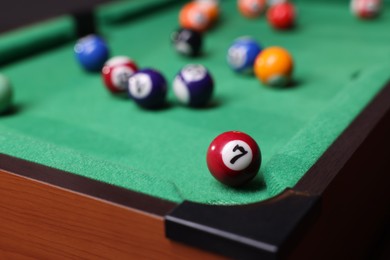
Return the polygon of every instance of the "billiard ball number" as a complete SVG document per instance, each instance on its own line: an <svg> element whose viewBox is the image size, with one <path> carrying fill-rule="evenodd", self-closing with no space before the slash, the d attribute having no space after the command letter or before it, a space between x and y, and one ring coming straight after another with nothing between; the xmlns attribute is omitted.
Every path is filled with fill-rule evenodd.
<svg viewBox="0 0 390 260"><path fill-rule="evenodd" d="M153 69L146 68L138 71L132 75L129 79L128 84L128 92L130 97L141 107L151 109L160 108L165 104L165 100L167 92L167 87L166 80L162 74L158 71Z"/></svg>
<svg viewBox="0 0 390 260"><path fill-rule="evenodd" d="M128 81L129 77L135 73L139 69L133 60L125 56L117 56L108 60L103 67L102 72L103 81L108 90L114 94L118 93L122 93L127 91Z"/></svg>
<svg viewBox="0 0 390 260"><path fill-rule="evenodd" d="M260 168L261 162L261 153L259 147L254 139L245 133L236 131L231 131L220 134L212 141L208 149L206 159L208 168L210 172L217 180L226 185L231 186L240 186L245 184L254 178L257 174Z"/></svg>
<svg viewBox="0 0 390 260"><path fill-rule="evenodd" d="M210 101L212 97L214 86L214 82L212 77L208 70L202 65L198 64L189 64L180 70L176 76L173 83L173 91L179 102L185 105L192 107L201 107L207 105Z"/></svg>
<svg viewBox="0 0 390 260"><path fill-rule="evenodd" d="M228 168L232 170L239 171L245 169L251 163L253 156L252 151L248 144L240 140L232 140L226 144L222 150L221 155L222 153L222 159L224 163Z"/></svg>
<svg viewBox="0 0 390 260"><path fill-rule="evenodd" d="M178 53L183 55L192 57L197 56L201 54L203 42L203 37L201 33L191 29L181 28L179 28L179 29L173 32L172 35L172 42L175 49Z"/></svg>

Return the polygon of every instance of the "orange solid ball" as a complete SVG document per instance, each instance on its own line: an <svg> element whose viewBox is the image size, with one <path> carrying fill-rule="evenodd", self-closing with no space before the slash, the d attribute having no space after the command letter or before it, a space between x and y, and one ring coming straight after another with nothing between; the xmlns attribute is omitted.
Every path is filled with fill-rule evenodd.
<svg viewBox="0 0 390 260"><path fill-rule="evenodd" d="M220 13L218 1L214 0L197 0L195 1L199 6L199 8L203 9L210 18L211 22L214 23L217 19L218 21L219 13Z"/></svg>
<svg viewBox="0 0 390 260"><path fill-rule="evenodd" d="M254 72L257 77L263 84L271 86L286 86L291 80L293 69L293 61L292 57L288 51L283 48L279 47L270 47L263 50L256 58L254 65Z"/></svg>
<svg viewBox="0 0 390 260"><path fill-rule="evenodd" d="M238 0L237 2L238 8L242 15L249 18L255 18L261 15L264 11L266 7L266 0Z"/></svg>
<svg viewBox="0 0 390 260"><path fill-rule="evenodd" d="M196 2L190 2L185 5L182 8L179 14L179 20L180 26L185 28L190 29L201 32L203 32L208 29L211 25L212 22L210 14L206 11L206 9Z"/></svg>

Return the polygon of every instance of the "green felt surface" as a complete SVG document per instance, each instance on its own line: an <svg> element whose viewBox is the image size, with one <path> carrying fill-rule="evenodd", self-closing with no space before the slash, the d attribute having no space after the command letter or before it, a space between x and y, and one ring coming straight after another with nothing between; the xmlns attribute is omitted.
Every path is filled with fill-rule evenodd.
<svg viewBox="0 0 390 260"><path fill-rule="evenodd" d="M206 35L205 54L193 61L176 55L169 41L170 32L177 27L177 16L180 4L153 10L152 13L132 17L125 14L131 10L131 2L127 8L100 8L99 13L99 27L107 40L113 55L128 55L136 61L140 67L152 67L161 71L170 83L181 67L188 63L200 63L208 67L216 82L216 91L212 106L202 109L191 109L178 105L171 90L168 96L169 107L158 111L144 111L127 99L112 97L102 85L100 75L86 73L76 64L73 54L73 42L1 68L1 72L11 79L15 89L15 113L0 117L0 152L5 153L155 196L178 202L184 199L208 203L239 204L262 200L281 192L284 188L293 186L390 78L390 35L388 31L390 19L386 12L376 21L360 21L350 15L348 4L334 1L297 1L299 16L297 29L287 32L277 32L271 29L264 19L248 20L240 16L233 1L223 1L221 22ZM248 186L238 189L227 188L215 181L208 172L205 160L207 147L215 136L227 130L240 130L248 133L259 143L263 156L263 163L258 177ZM261 85L254 77L237 75L226 66L225 53L233 39L243 35L251 35L265 46L279 45L289 49L295 59L294 86L286 89L272 89ZM116 14L124 19L110 19Z"/></svg>

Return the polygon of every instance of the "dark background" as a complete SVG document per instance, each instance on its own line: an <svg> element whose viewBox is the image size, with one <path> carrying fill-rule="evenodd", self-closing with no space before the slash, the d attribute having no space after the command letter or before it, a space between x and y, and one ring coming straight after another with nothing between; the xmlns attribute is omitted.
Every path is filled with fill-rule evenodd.
<svg viewBox="0 0 390 260"><path fill-rule="evenodd" d="M87 12L97 5L104 3L114 1L112 0L2 0L0 3L0 33L1 33L16 29L23 26L34 23L61 15L68 14L75 14Z"/></svg>

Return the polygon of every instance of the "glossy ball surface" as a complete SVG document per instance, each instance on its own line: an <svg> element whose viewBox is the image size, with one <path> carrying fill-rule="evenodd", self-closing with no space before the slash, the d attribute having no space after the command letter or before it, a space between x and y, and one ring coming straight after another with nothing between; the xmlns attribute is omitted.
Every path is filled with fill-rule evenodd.
<svg viewBox="0 0 390 260"><path fill-rule="evenodd" d="M369 19L374 18L379 15L379 14L381 10L381 0L352 0L350 3L351 12L356 16L363 19Z"/></svg>
<svg viewBox="0 0 390 260"><path fill-rule="evenodd" d="M212 141L208 149L206 159L208 168L210 172L217 180L226 185L231 186L240 186L249 182L256 176L260 168L261 162L261 153L258 145L254 139L245 133L236 131L230 131L221 134Z"/></svg>
<svg viewBox="0 0 390 260"><path fill-rule="evenodd" d="M181 27L194 30L196 31L203 32L207 30L212 24L212 17L210 17L210 15L201 5L196 2L189 2L183 6L179 14L179 23Z"/></svg>
<svg viewBox="0 0 390 260"><path fill-rule="evenodd" d="M11 84L7 77L4 77L6 76L0 74L0 114L1 114L5 112L11 107L12 103L13 96L13 92Z"/></svg>
<svg viewBox="0 0 390 260"><path fill-rule="evenodd" d="M203 41L203 37L201 33L197 31L192 30L192 29L181 28L172 33L172 43L176 51L181 54L187 56L196 56L200 54L202 49Z"/></svg>
<svg viewBox="0 0 390 260"><path fill-rule="evenodd" d="M237 2L238 8L241 14L246 17L249 18L254 18L258 17L265 11L266 7L266 0L238 0Z"/></svg>
<svg viewBox="0 0 390 260"><path fill-rule="evenodd" d="M108 90L113 93L119 93L126 92L128 88L128 81L129 77L133 75L138 69L137 66L133 60L125 56L115 56L117 57L110 58L105 64L102 70L102 75L104 83Z"/></svg>
<svg viewBox="0 0 390 260"><path fill-rule="evenodd" d="M262 48L258 42L253 39L249 37L243 37L236 39L228 50L227 57L227 61L229 66L235 71L239 73L249 74L253 72L253 66L256 58L260 52L261 52Z"/></svg>
<svg viewBox="0 0 390 260"><path fill-rule="evenodd" d="M75 45L74 50L76 57L78 61L85 70L93 72L101 71L102 68L109 56L109 50L107 45L105 41L100 37L96 35L88 35L78 40Z"/></svg>
<svg viewBox="0 0 390 260"><path fill-rule="evenodd" d="M296 15L295 8L293 4L289 2L282 2L284 3L279 3L272 6L268 9L267 14L267 19L270 25L274 28L280 30L284 30L292 28L295 24Z"/></svg>
<svg viewBox="0 0 390 260"><path fill-rule="evenodd" d="M174 80L173 85L173 90L175 95L180 102L185 105L192 107L199 107L204 106L208 104L212 97L214 86L214 82L212 77L208 70L202 65L196 64L189 64L179 71Z"/></svg>
<svg viewBox="0 0 390 260"><path fill-rule="evenodd" d="M293 71L293 61L292 57L289 52L285 49L280 47L270 47L263 50L257 57L255 61L254 68L254 72L257 77L264 85L275 86L285 86L290 83Z"/></svg>
<svg viewBox="0 0 390 260"><path fill-rule="evenodd" d="M165 103L166 96L167 92L167 85L166 81L164 77L161 73L156 70L152 69L143 69L138 71L129 78L128 91L130 97L141 107L150 109L154 109L162 107Z"/></svg>
<svg viewBox="0 0 390 260"><path fill-rule="evenodd" d="M200 5L200 9L201 7L207 14L210 18L212 24L218 20L220 11L219 6L219 1L217 0L194 0L196 3Z"/></svg>

